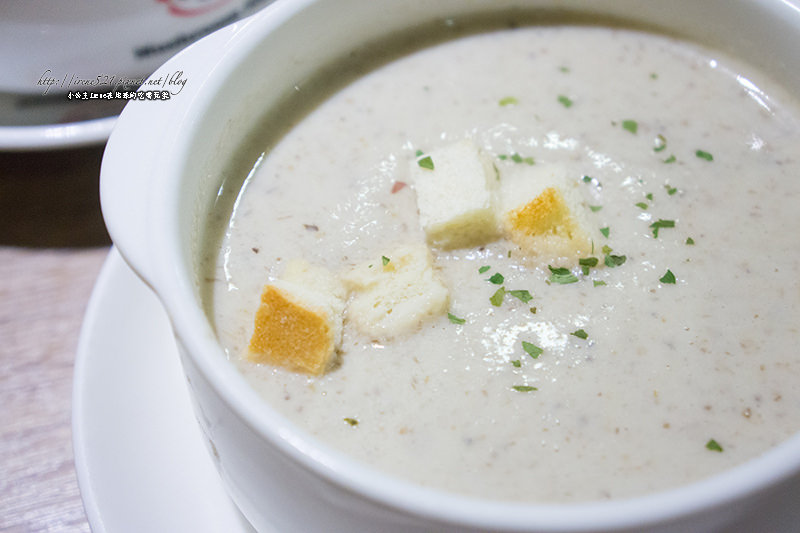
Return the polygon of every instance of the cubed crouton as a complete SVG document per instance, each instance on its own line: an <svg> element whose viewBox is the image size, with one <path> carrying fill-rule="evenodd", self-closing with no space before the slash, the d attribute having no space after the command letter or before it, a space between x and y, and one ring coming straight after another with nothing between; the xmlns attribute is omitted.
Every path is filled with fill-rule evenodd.
<svg viewBox="0 0 800 533"><path fill-rule="evenodd" d="M569 181L560 167L543 167L529 167L504 180L502 195L502 225L505 236L520 247L523 253L546 260L557 258L573 258L591 254L594 233L587 221L587 205L576 188L577 184Z"/></svg>
<svg viewBox="0 0 800 533"><path fill-rule="evenodd" d="M435 150L411 162L411 175L416 193L421 225L431 245L444 248L457 248L481 245L495 238L498 234L495 210L495 191L498 178L497 173L490 159L471 141L464 140Z"/></svg>
<svg viewBox="0 0 800 533"><path fill-rule="evenodd" d="M325 269L312 266L304 261L295 261L287 265L283 278L265 286L261 296L261 302L255 317L255 325L246 356L252 362L279 366L295 372L317 375L325 372L333 366L337 349L341 346L343 315L346 293L344 286L334 275Z"/></svg>
<svg viewBox="0 0 800 533"><path fill-rule="evenodd" d="M390 338L415 329L427 319L442 314L447 308L449 298L447 289L439 280L434 272L431 254L426 245L415 245L387 251L385 255L363 263L353 268L343 279L353 293L347 309L347 320L362 332L375 338Z"/></svg>

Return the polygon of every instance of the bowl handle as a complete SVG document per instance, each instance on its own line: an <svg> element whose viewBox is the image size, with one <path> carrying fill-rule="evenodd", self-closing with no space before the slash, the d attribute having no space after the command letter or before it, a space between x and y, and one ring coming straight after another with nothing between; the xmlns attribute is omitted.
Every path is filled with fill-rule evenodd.
<svg viewBox="0 0 800 533"><path fill-rule="evenodd" d="M158 285L153 246L165 227L165 218L170 214L161 201L168 192L169 180L164 179L163 173L172 148L176 143L180 126L187 118L197 87L201 86L208 72L225 53L226 43L249 21L249 17L215 32L194 43L169 60L152 74L140 89L159 93L160 99L135 98L127 103L110 135L103 157L100 175L100 196L102 212L107 229L116 248L125 261L144 282L154 288Z"/></svg>
<svg viewBox="0 0 800 533"><path fill-rule="evenodd" d="M100 176L100 201L105 224L114 245L134 272L151 287L155 281L151 264L151 259L148 255L150 222L152 214L152 199L156 161L161 157L160 140L165 135L159 121L152 117L153 108L157 105L164 112L167 102L129 102L120 116L109 138L102 160Z"/></svg>

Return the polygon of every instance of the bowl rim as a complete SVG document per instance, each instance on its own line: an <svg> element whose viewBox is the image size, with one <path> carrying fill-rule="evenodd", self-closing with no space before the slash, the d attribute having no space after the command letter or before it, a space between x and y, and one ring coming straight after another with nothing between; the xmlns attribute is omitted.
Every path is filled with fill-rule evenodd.
<svg viewBox="0 0 800 533"><path fill-rule="evenodd" d="M800 432L765 453L731 469L686 485L633 498L563 504L506 502L480 499L423 487L382 473L319 441L281 415L262 400L224 356L196 296L191 279L192 260L180 254L181 222L175 207L181 204L179 180L175 178L165 193L155 200L155 212L167 213L166 226L170 231L150 231L150 237L159 255L157 271L167 274L154 284L171 318L177 339L219 397L260 437L315 474L366 499L405 513L449 524L521 531L536 528L558 531L587 531L602 528L642 527L698 513L734 502L752 493L764 490L800 472ZM172 126L186 131L178 136L159 174L183 177L183 170L199 133L191 116L200 116L215 104L220 86L259 44L265 35L325 0L304 0L285 2L279 0L250 18L226 45L227 50L211 69L201 88L194 95L182 122ZM184 59L191 57L191 45L183 54Z"/></svg>

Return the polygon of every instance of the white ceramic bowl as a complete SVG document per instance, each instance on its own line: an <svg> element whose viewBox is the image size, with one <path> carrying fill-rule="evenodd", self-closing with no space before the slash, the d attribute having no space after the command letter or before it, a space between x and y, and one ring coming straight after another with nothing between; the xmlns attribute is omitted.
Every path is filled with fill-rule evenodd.
<svg viewBox="0 0 800 533"><path fill-rule="evenodd" d="M679 489L628 500L570 505L528 505L476 500L426 489L378 473L314 440L267 406L226 360L202 309L196 270L202 227L222 183L230 159L266 109L320 68L358 45L395 30L407 29L421 22L467 15L510 6L555 6L562 10L620 17L661 28L724 49L761 66L793 91L800 91L800 9L785 0L694 0L663 2L624 0L458 0L422 1L305 0L275 3L255 16L193 45L161 68L167 72L179 66L189 77L205 80L169 102L134 102L125 109L109 142L102 166L101 199L111 237L127 262L157 293L171 318L199 420L222 477L237 505L257 529L270 525L283 532L336 531L717 531L734 523L757 531L777 528L800 494L800 434L768 453L728 472Z"/></svg>

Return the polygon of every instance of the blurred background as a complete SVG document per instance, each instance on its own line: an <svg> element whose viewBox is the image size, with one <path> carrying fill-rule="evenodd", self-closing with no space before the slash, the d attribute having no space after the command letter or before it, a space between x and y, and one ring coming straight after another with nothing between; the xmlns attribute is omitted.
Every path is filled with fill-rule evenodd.
<svg viewBox="0 0 800 533"><path fill-rule="evenodd" d="M98 186L100 163L104 145L65 150L0 153L0 334L0 526L0 530L14 532L53 531L89 531L77 485L71 443L71 391L77 341L84 311L93 285L110 245L100 213Z"/></svg>

